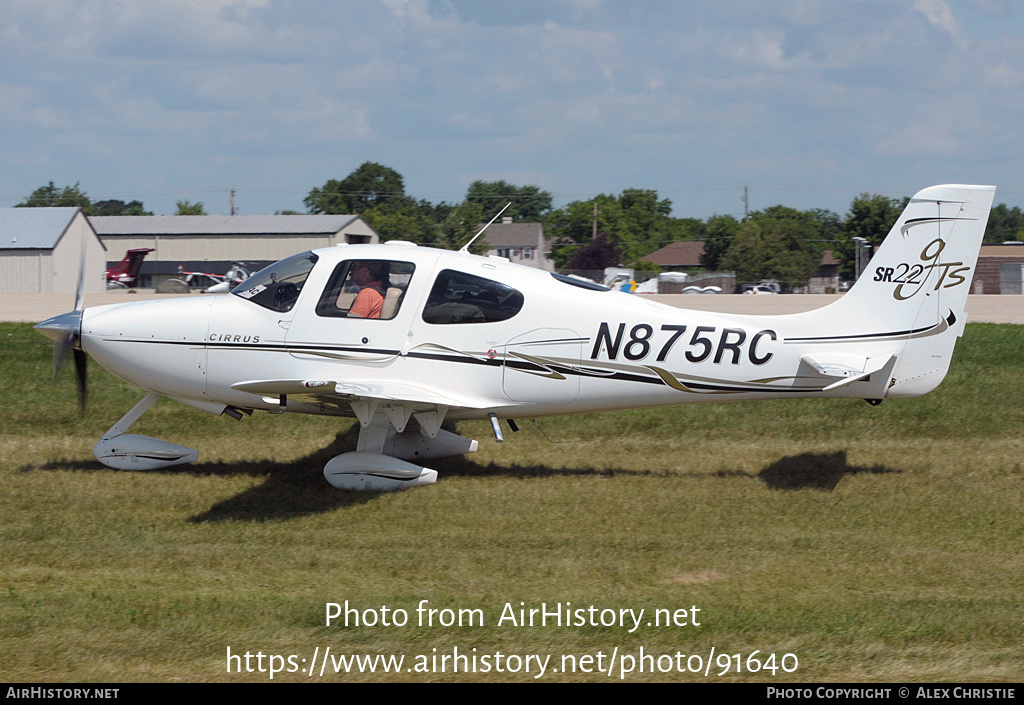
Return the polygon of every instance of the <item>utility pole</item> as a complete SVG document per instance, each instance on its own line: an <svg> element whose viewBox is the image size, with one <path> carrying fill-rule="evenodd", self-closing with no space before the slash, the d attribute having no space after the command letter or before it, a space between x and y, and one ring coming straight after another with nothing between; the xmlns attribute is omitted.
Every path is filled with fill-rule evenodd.
<svg viewBox="0 0 1024 705"><path fill-rule="evenodd" d="M598 224L598 204L595 198L593 206L592 236L592 240L596 239Z"/></svg>
<svg viewBox="0 0 1024 705"><path fill-rule="evenodd" d="M236 191L233 187L230 190L230 213L232 216L237 215L238 212L235 203L235 197Z"/></svg>
<svg viewBox="0 0 1024 705"><path fill-rule="evenodd" d="M748 187L749 186L745 185L743 191L744 215L743 221L746 222L749 218L749 194Z"/></svg>

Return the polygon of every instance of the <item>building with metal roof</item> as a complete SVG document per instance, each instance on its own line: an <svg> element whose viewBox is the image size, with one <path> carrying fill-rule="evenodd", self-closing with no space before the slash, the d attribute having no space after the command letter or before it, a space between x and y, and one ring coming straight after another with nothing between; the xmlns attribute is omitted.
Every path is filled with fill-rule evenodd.
<svg viewBox="0 0 1024 705"><path fill-rule="evenodd" d="M167 279L177 277L180 269L224 274L235 261L245 262L252 271L302 251L342 244L378 243L379 235L359 215L297 215L111 216L93 217L90 221L107 249L111 263L117 262L131 248L153 248L144 262L140 273L144 286L154 286Z"/></svg>
<svg viewBox="0 0 1024 705"><path fill-rule="evenodd" d="M0 294L76 294L80 271L86 280L86 293L97 293L105 290L105 264L107 255L102 243L81 209L72 207L45 207L41 208L0 208Z"/></svg>

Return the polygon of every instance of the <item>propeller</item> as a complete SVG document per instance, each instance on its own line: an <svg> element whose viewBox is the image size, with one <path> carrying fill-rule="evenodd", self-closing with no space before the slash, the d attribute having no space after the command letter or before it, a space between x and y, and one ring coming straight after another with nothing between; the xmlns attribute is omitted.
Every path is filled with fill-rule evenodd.
<svg viewBox="0 0 1024 705"><path fill-rule="evenodd" d="M84 306L85 282L86 243L83 237L74 310L48 319L38 324L34 328L54 341L54 377L55 380L66 361L69 351L73 354L81 411L85 411L86 397L87 356L81 345L81 328Z"/></svg>

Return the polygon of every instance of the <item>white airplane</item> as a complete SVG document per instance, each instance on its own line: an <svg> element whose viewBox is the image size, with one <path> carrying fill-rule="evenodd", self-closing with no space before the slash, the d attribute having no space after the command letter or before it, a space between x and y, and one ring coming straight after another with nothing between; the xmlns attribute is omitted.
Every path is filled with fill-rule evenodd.
<svg viewBox="0 0 1024 705"><path fill-rule="evenodd" d="M147 470L195 461L199 451L125 431L163 395L207 412L239 418L256 410L356 417L360 425L357 450L334 457L323 470L328 483L342 489L388 490L433 483L438 475L422 461L476 451L477 442L441 429L443 420L490 419L496 440L502 441L501 418L515 431L515 418L694 403L776 398L862 398L872 402L926 394L942 381L965 322L965 305L995 189L988 186L945 185L924 189L914 197L872 259L870 267L845 296L824 308L786 316L729 315L676 308L583 281L509 263L506 259L419 247L405 242L332 247L301 253L263 269L227 295L81 307L35 326L55 341L55 368L72 348L83 395L86 353L113 374L149 392L95 446L94 455L109 468ZM355 296L369 289L380 310L370 314Z"/></svg>

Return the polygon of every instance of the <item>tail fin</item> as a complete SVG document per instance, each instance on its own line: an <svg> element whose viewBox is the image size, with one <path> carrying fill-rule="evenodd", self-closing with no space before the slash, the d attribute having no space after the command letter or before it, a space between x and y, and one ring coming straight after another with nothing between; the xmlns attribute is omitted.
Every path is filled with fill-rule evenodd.
<svg viewBox="0 0 1024 705"><path fill-rule="evenodd" d="M962 335L966 316L964 311L995 190L994 186L943 185L924 189L913 197L855 285L842 299L820 311L814 322L819 326L816 341L824 342L826 338L841 347L843 342L858 343L859 352L871 348L874 355L897 355L885 396L919 396L937 387L947 372L956 338ZM828 329L845 331L847 335L820 336Z"/></svg>

